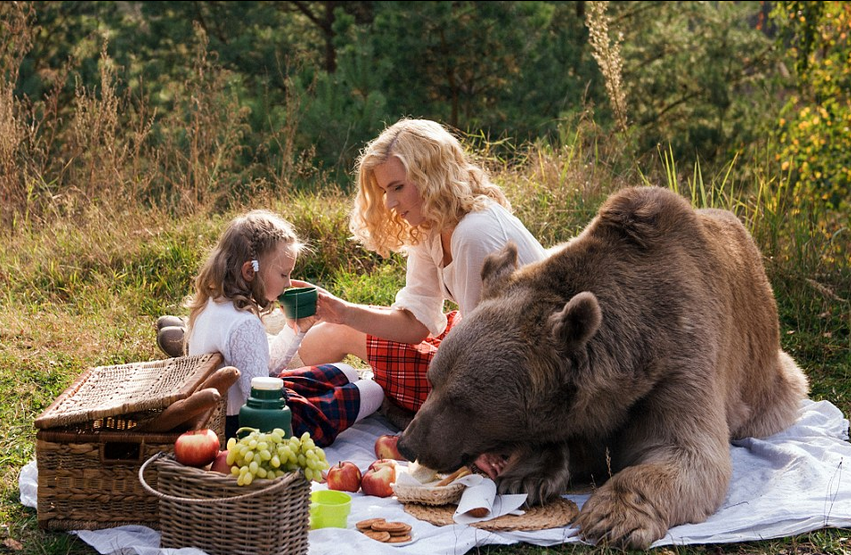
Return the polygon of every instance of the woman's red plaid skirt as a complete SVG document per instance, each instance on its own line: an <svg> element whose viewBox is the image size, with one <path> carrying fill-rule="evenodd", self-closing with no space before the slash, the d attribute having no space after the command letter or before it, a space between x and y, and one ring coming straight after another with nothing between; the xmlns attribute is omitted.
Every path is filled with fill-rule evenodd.
<svg viewBox="0 0 851 555"><path fill-rule="evenodd" d="M423 404L431 388L427 378L428 367L440 344L452 327L462 319L457 310L447 314L447 326L443 333L436 337L429 337L420 344L409 344L390 341L367 335L367 348L368 362L372 368L375 382L382 387L387 398L403 408L416 412Z"/></svg>

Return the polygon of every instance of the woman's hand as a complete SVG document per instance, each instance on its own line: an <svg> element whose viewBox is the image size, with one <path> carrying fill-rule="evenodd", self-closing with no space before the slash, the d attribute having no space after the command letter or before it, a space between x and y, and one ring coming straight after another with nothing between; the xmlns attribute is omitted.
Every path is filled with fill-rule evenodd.
<svg viewBox="0 0 851 555"><path fill-rule="evenodd" d="M319 292L317 304L317 314L321 321L337 324L348 324L345 318L346 311L350 304L324 290Z"/></svg>

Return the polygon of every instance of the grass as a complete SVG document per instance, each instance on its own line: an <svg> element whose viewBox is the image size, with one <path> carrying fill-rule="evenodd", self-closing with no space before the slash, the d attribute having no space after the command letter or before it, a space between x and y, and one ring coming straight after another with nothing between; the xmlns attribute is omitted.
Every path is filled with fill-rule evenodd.
<svg viewBox="0 0 851 555"><path fill-rule="evenodd" d="M0 399L2 482L0 493L1 540L19 542L23 554L93 553L88 546L66 534L38 530L34 511L20 506L17 488L18 471L34 457L34 418L88 366L161 358L155 346L154 321L159 314L179 312L192 276L223 225L233 214L258 205L271 207L292 221L311 247L297 265L296 276L314 281L355 302L388 304L404 280L404 264L397 256L383 261L349 241L346 223L350 197L332 188L324 192L291 194L281 198L268 197L223 211L208 210L178 217L155 209L90 207L82 217L51 220L47 226L30 225L6 232L0 254L0 373ZM803 365L812 381L812 398L830 400L846 414L851 414L851 312L847 214L827 213L807 204L743 186L734 193L726 175L697 182L698 171L678 184L681 194L697 199L721 198L747 221L766 254L766 265L778 299L784 346ZM514 203L516 213L547 246L568 239L584 226L605 196L626 180L573 160L567 168L561 153L537 147L519 163L495 168L494 174ZM780 540L721 546L693 546L655 550L660 553L848 553L847 530L826 530ZM519 545L475 549L478 554L609 553L605 548L569 545L545 548Z"/></svg>

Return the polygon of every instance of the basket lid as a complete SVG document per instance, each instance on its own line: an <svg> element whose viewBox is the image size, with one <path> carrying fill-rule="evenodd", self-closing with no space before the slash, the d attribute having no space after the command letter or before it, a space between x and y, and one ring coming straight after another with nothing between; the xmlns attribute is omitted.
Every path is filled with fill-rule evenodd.
<svg viewBox="0 0 851 555"><path fill-rule="evenodd" d="M223 361L220 353L203 354L161 360L91 368L85 372L54 401L34 422L35 427L41 429L80 424L111 416L162 409L192 393Z"/></svg>

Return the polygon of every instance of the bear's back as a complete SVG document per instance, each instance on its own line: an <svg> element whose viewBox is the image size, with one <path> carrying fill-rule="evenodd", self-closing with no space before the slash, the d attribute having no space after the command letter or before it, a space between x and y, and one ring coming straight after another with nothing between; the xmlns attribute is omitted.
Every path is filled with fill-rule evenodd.
<svg viewBox="0 0 851 555"><path fill-rule="evenodd" d="M558 277L562 280L561 290L564 301L581 291L592 291L598 299L603 316L602 326L593 341L595 353L615 353L611 365L645 369L644 361L654 357L675 359L686 354L703 360L719 374L714 377L706 376L697 379L721 379L731 429L737 429L749 420L768 391L763 388L772 381L765 375L776 373L779 348L779 327L774 296L764 271L759 250L743 225L732 212L716 209L693 209L682 196L657 186L622 189L607 200L596 217L582 233L533 271L549 277L546 281L554 287ZM634 387L649 388L666 373L658 361L643 375L632 375Z"/></svg>

